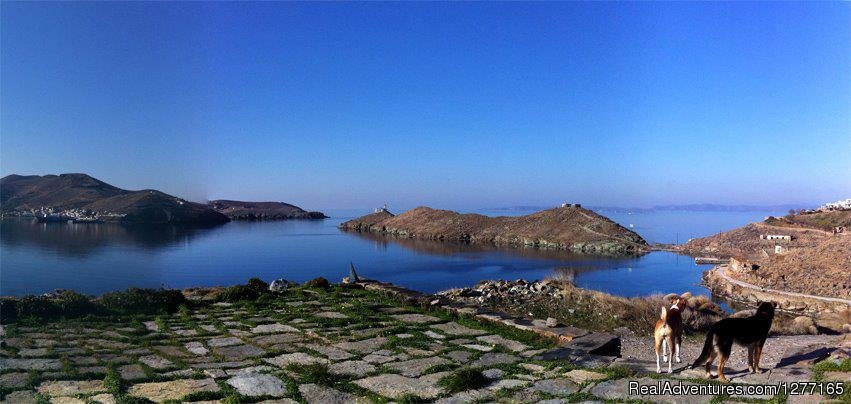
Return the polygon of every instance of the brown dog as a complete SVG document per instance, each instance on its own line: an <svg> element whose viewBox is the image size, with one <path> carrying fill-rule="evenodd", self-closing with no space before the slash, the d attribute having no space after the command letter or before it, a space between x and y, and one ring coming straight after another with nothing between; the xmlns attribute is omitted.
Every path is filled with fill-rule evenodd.
<svg viewBox="0 0 851 404"><path fill-rule="evenodd" d="M657 367L657 373L661 373L660 348L662 352L662 360L668 362L668 373L672 373L672 362L668 356L667 351L670 345L671 357L675 356L677 364L681 362L680 355L680 347L682 340L683 329L682 316L682 312L687 308L687 300L680 298L676 298L669 310L666 306L662 308L661 317L656 323L654 332L655 348Z"/></svg>

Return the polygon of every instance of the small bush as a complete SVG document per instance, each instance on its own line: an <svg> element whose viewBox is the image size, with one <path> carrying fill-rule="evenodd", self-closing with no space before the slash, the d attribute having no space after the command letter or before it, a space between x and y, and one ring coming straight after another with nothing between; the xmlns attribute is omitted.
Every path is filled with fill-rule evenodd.
<svg viewBox="0 0 851 404"><path fill-rule="evenodd" d="M236 285L223 289L217 299L221 301L232 302L248 300L254 300L258 298L260 294L257 290L245 285Z"/></svg>
<svg viewBox="0 0 851 404"><path fill-rule="evenodd" d="M13 299L3 298L5 299L0 299L0 324L7 324L15 322L17 319L17 305L18 301Z"/></svg>
<svg viewBox="0 0 851 404"><path fill-rule="evenodd" d="M63 291L55 297L52 300L58 311L61 312L63 317L78 317L94 313L98 311L97 307L88 296L85 296L72 291Z"/></svg>
<svg viewBox="0 0 851 404"><path fill-rule="evenodd" d="M131 288L124 291L107 293L102 296L100 300L101 305L109 311L120 314L146 314L169 313L176 311L182 305L187 303L186 299L179 290L164 289L149 289Z"/></svg>
<svg viewBox="0 0 851 404"><path fill-rule="evenodd" d="M306 287L326 289L330 287L330 284L328 280L323 277L317 277L305 283Z"/></svg>
<svg viewBox="0 0 851 404"><path fill-rule="evenodd" d="M438 385L445 388L448 392L452 393L481 388L489 384L489 380L480 371L468 368L462 368L443 378L438 381Z"/></svg>
<svg viewBox="0 0 851 404"><path fill-rule="evenodd" d="M63 318L74 318L96 313L100 311L98 307L91 302L90 298L72 291L62 291L55 295L41 296L26 296L17 300L7 299L0 300L0 322L5 324L26 318L38 321L51 320Z"/></svg>
<svg viewBox="0 0 851 404"><path fill-rule="evenodd" d="M247 281L247 286L253 290L257 291L259 293L263 293L268 292L269 284L258 278L252 278Z"/></svg>

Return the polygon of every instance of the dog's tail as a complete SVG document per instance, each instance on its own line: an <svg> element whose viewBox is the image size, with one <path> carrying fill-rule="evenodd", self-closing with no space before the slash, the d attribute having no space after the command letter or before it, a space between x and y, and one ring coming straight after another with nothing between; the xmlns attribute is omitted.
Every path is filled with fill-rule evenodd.
<svg viewBox="0 0 851 404"><path fill-rule="evenodd" d="M667 309L664 307L662 307L660 317L663 322L667 323Z"/></svg>
<svg viewBox="0 0 851 404"><path fill-rule="evenodd" d="M710 356L713 346L714 333L714 329L710 329L707 333L704 345L702 350L698 358L694 362L691 366L692 369L704 364Z"/></svg>

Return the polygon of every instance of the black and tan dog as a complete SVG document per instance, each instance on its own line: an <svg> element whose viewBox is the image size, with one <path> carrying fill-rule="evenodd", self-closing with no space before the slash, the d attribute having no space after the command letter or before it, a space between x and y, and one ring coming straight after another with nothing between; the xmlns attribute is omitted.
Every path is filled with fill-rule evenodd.
<svg viewBox="0 0 851 404"><path fill-rule="evenodd" d="M726 318L719 321L712 326L707 334L706 340L702 351L691 367L693 369L705 363L707 378L711 377L710 367L716 357L719 356L718 377L721 382L728 382L723 373L725 364L730 355L733 343L747 347L749 370L752 374L760 372L759 363L763 348L772 324L777 304L773 302L760 302L754 316L743 318Z"/></svg>

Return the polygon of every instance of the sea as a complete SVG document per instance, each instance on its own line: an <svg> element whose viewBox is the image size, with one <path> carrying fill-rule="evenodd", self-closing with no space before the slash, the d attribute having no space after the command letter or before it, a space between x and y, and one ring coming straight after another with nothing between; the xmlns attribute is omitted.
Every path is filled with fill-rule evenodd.
<svg viewBox="0 0 851 404"><path fill-rule="evenodd" d="M347 275L353 265L359 276L388 282L429 293L451 288L471 286L482 280L497 279L540 279L558 277L571 279L579 286L628 297L675 292L709 293L700 283L701 274L710 266L695 264L692 258L668 252L653 252L637 258L610 258L575 255L560 251L543 251L528 249L508 249L393 238L339 231L338 224L369 212L341 210L326 212L332 218L314 221L233 222L210 228L190 228L170 226L133 226L111 223L92 224L40 223L27 219L14 218L0 220L0 296L38 294L60 289L69 289L92 295L133 287L158 287L175 288L240 284L255 276L268 282L280 278L301 282L322 276L334 282ZM638 233L650 242L675 243L732 229L771 215L781 215L786 212L764 211L736 212L698 211L619 211L601 213ZM529 214L531 209L473 211L491 216Z"/></svg>

